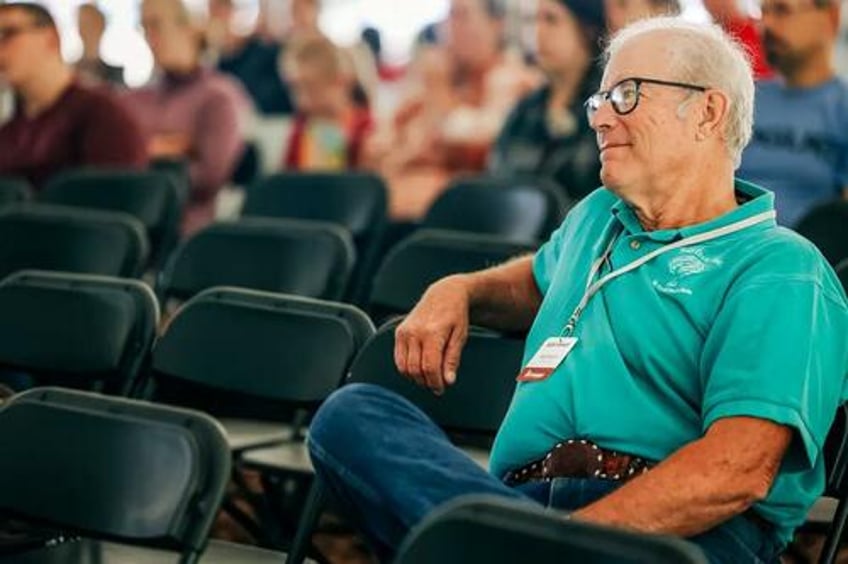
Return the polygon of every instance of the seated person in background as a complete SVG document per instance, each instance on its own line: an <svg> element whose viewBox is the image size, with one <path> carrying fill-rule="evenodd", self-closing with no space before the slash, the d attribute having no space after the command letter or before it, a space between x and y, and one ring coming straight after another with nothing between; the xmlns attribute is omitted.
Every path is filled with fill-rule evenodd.
<svg viewBox="0 0 848 564"><path fill-rule="evenodd" d="M123 68L107 64L101 57L100 48L106 25L105 16L94 3L80 5L77 14L78 31L82 42L83 54L75 66L80 79L86 82L95 84L104 83L120 86L124 86L123 73Z"/></svg>
<svg viewBox="0 0 848 564"><path fill-rule="evenodd" d="M235 28L236 9L233 0L209 0L209 20L206 36L208 46L217 61L216 65L218 70L239 80L250 95L258 111L264 114L288 114L292 112L292 104L288 90L277 70L277 63L281 48L280 44L264 39L253 33L246 34Z"/></svg>
<svg viewBox="0 0 848 564"><path fill-rule="evenodd" d="M589 126L583 104L590 94L596 91L600 81L600 73L596 63L605 26L603 5L596 0L540 0L537 6L537 62L548 78L548 84L521 100L508 118L490 155L489 168L492 173L506 175L530 175L553 179L571 198L580 198L598 187L600 165L595 133Z"/></svg>
<svg viewBox="0 0 848 564"><path fill-rule="evenodd" d="M739 176L767 186L775 192L778 222L792 228L816 205L841 197L848 187L848 84L835 74L833 56L840 18L839 0L766 0L762 3L764 42L769 62L778 74L777 79L757 82L753 140L743 155Z"/></svg>
<svg viewBox="0 0 848 564"><path fill-rule="evenodd" d="M355 104L353 100L354 77L345 53L324 36L312 35L295 38L288 44L284 57L283 65L298 112L292 127L283 164L284 168L292 170L344 170L358 167L364 137L372 125L369 110Z"/></svg>
<svg viewBox="0 0 848 564"><path fill-rule="evenodd" d="M144 139L139 125L124 105L109 92L81 85L75 79L73 69L64 63L61 53L60 38L54 20L45 8L34 3L0 4L0 80L11 87L17 100L11 119L0 128L0 174L25 177L37 190L54 174L67 169L86 167L100 167L143 168L148 163Z"/></svg>
<svg viewBox="0 0 848 564"><path fill-rule="evenodd" d="M751 59L754 73L756 79L771 78L774 73L767 60L763 47L757 23L751 16L741 9L739 0L703 0L704 5L715 21L721 25L730 34L744 45ZM790 4L798 4L793 0L786 0ZM803 0L799 3L804 3L809 1ZM817 2L818 0L808 0L812 2Z"/></svg>
<svg viewBox="0 0 848 564"><path fill-rule="evenodd" d="M679 0L604 0L605 12L607 20L607 29L610 34L616 33L627 25L643 18L667 15L678 15L680 11Z"/></svg>
<svg viewBox="0 0 848 564"><path fill-rule="evenodd" d="M394 359L400 372L438 394L451 392L470 322L510 331L530 330L515 395L496 438L487 473L458 448L413 404L381 386L346 385L326 400L312 421L308 443L313 464L337 507L353 518L384 557L396 550L405 533L438 505L466 494L488 494L545 505L571 514L572 519L638 531L686 537L701 547L712 562L774 562L823 490L826 478L822 447L838 405L848 397L848 300L833 270L810 242L776 224L771 192L733 177L739 156L751 134L754 86L751 69L742 48L717 26L692 23L676 18L644 19L622 30L610 43L600 91L588 100L589 122L598 134L604 186L576 205L552 238L536 253L481 272L451 276L432 285L396 332Z"/></svg>
<svg viewBox="0 0 848 564"><path fill-rule="evenodd" d="M450 179L458 174L483 171L490 148L511 108L536 82L537 77L528 70L520 60L508 56L503 50L504 7L500 0L452 0L446 28L445 46L424 46L415 64L420 67L417 72L423 78L417 90L401 103L394 117L377 130L366 146L366 165L380 172L387 180L390 192L390 213L395 219L414 220L422 216Z"/></svg>
<svg viewBox="0 0 848 564"><path fill-rule="evenodd" d="M201 36L192 26L189 13L181 0L143 0L141 7L143 28L157 67L162 74L150 85L126 94L127 101L145 128L149 139L149 155L154 158L183 158L188 159L191 189L182 227L184 236L192 233L214 220L216 195L230 177L243 151L244 131L243 122L251 108L250 102L236 82L214 71L202 67L200 63Z"/></svg>

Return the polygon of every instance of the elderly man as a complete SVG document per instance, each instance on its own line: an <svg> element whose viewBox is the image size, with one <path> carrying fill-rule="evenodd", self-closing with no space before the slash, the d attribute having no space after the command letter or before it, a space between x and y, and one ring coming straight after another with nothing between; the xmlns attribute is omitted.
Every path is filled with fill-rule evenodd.
<svg viewBox="0 0 848 564"><path fill-rule="evenodd" d="M453 383L470 322L512 330L529 329L525 361L512 403L495 442L487 474L466 457L413 405L375 386L347 386L331 397L317 414L310 434L310 451L317 471L341 506L346 507L384 554L392 552L406 531L440 503L471 492L534 500L571 513L572 518L639 531L687 536L717 562L774 561L825 485L822 445L844 391L848 362L848 300L832 270L809 242L776 225L772 194L759 187L733 178L734 169L751 133L754 88L751 70L741 49L718 26L700 26L669 17L634 23L612 39L600 90L586 104L601 151L603 187L582 201L538 253L479 273L449 277L433 285L397 331L395 361L403 373L440 394Z"/></svg>
<svg viewBox="0 0 848 564"><path fill-rule="evenodd" d="M763 41L768 61L777 71L780 78L757 83L755 122L753 140L744 153L739 176L769 186L775 193L778 222L793 228L814 206L848 194L848 83L837 77L833 62L834 50L839 31L840 3L836 0L765 0L762 4Z"/></svg>

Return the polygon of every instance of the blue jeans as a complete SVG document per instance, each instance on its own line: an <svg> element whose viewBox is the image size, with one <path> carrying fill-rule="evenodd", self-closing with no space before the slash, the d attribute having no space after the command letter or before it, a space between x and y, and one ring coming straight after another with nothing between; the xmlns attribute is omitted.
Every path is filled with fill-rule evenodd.
<svg viewBox="0 0 848 564"><path fill-rule="evenodd" d="M363 532L382 561L389 560L408 531L435 508L443 503L468 494L489 494L566 511L579 509L605 496L617 487L618 483L606 480L561 478L548 482L532 482L513 488L486 472L461 450L452 445L445 433L420 410L402 397L381 387L365 384L355 384L344 387L330 396L315 416L310 429L308 445L317 477L322 480L334 505ZM738 516L719 526L689 540L701 547L711 562L776 562L780 547L747 517Z"/></svg>

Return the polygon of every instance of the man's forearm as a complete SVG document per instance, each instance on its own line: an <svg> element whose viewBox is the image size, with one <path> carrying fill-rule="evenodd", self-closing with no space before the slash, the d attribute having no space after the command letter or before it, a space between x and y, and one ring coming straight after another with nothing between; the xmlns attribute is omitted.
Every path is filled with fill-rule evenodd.
<svg viewBox="0 0 848 564"><path fill-rule="evenodd" d="M510 261L502 265L471 274L462 275L468 285L470 294L470 311L471 323L506 331L523 331L530 327L538 311L542 298L532 273L532 256L527 255Z"/></svg>
<svg viewBox="0 0 848 564"><path fill-rule="evenodd" d="M646 532L690 536L704 532L742 512L767 495L791 437L791 430L768 422L748 419L728 419L723 429L685 446L655 468L595 503L574 513L574 518Z"/></svg>

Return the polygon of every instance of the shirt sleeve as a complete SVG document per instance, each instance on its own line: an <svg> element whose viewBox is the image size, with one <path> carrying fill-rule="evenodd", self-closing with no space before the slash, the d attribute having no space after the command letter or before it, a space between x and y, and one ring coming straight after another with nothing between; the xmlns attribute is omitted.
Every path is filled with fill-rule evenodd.
<svg viewBox="0 0 848 564"><path fill-rule="evenodd" d="M148 159L146 141L139 123L121 101L104 95L93 111L88 113L83 125L81 147L85 166L102 167L118 167L141 168L147 165Z"/></svg>
<svg viewBox="0 0 848 564"><path fill-rule="evenodd" d="M843 398L848 358L845 345L848 313L844 302L837 293L828 290L811 277L797 275L762 279L730 291L707 337L701 361L701 372L704 376L702 414L704 432L720 418L744 416L766 419L793 429L795 436L785 461L789 468L798 471L813 468L816 464L838 405Z"/></svg>
<svg viewBox="0 0 848 564"><path fill-rule="evenodd" d="M552 234L550 238L536 253L533 260L533 273L538 289L543 296L547 293L557 267L560 257L561 248L565 230L569 220L568 216L561 226Z"/></svg>

